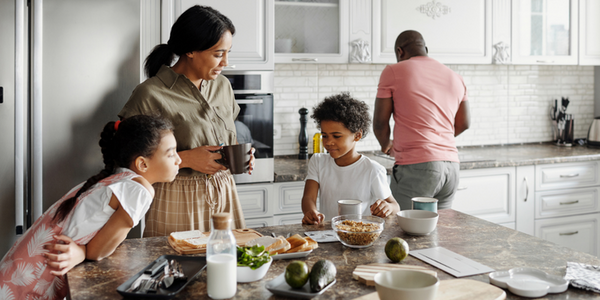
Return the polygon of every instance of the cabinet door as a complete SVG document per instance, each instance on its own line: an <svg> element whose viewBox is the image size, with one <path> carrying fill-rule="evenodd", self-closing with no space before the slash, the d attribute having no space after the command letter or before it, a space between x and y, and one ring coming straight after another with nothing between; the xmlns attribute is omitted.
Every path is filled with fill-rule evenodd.
<svg viewBox="0 0 600 300"><path fill-rule="evenodd" d="M246 228L258 228L271 226L275 225L273 217L268 217L268 218L248 219L245 220L246 226Z"/></svg>
<svg viewBox="0 0 600 300"><path fill-rule="evenodd" d="M600 172L599 168L600 166L598 161L592 161L588 162L539 165L536 166L536 191L581 187L600 185L600 180L599 176Z"/></svg>
<svg viewBox="0 0 600 300"><path fill-rule="evenodd" d="M301 203L304 190L304 181L299 181L295 182L275 183L274 185L278 195L275 209L274 214L302 213Z"/></svg>
<svg viewBox="0 0 600 300"><path fill-rule="evenodd" d="M580 0L579 25L580 34L579 47L579 65L600 65L600 39L598 38L600 35L600 15L600 1L594 0Z"/></svg>
<svg viewBox="0 0 600 300"><path fill-rule="evenodd" d="M512 0L512 64L545 64L574 65L578 63L578 0Z"/></svg>
<svg viewBox="0 0 600 300"><path fill-rule="evenodd" d="M445 0L440 1L426 0L373 0L373 63L396 63L394 48L396 38L401 32L410 29L419 31L423 36L429 51L429 56L443 63L484 64L491 64L491 0L463 0L459 1Z"/></svg>
<svg viewBox="0 0 600 300"><path fill-rule="evenodd" d="M273 31L274 17L274 4L273 0L171 0L174 1L172 19L163 21L163 33L167 37L162 39L164 43L168 38L171 26L178 16L190 7L196 5L210 6L229 18L233 23L236 29L234 37L231 51L229 55L229 66L225 69L246 70L274 70L273 46L274 35ZM163 10L168 10L168 6L163 5Z"/></svg>
<svg viewBox="0 0 600 300"><path fill-rule="evenodd" d="M536 236L543 239L553 242L562 246L593 255L597 255L599 246L598 229L600 218L600 213L556 218L540 220L536 220Z"/></svg>
<svg viewBox="0 0 600 300"><path fill-rule="evenodd" d="M504 223L515 222L515 167L508 167L506 168L496 168L486 169L464 170L460 170L460 183L452 205L452 209L465 213L496 223Z"/></svg>
<svg viewBox="0 0 600 300"><path fill-rule="evenodd" d="M270 217L273 215L273 205L271 199L274 199L273 190L273 184L245 184L236 186L240 202L245 218Z"/></svg>
<svg viewBox="0 0 600 300"><path fill-rule="evenodd" d="M278 215L277 215L273 217L274 221L274 225L283 225L300 224L302 223L302 219L304 215L301 213L299 214Z"/></svg>
<svg viewBox="0 0 600 300"><path fill-rule="evenodd" d="M348 63L348 13L348 1L340 0L302 0L298 1L275 1L275 63L308 63L312 62L325 63Z"/></svg>

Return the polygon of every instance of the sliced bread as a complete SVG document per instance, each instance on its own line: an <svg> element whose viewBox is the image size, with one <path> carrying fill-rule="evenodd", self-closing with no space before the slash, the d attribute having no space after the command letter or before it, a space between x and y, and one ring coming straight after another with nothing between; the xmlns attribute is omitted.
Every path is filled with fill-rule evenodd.
<svg viewBox="0 0 600 300"><path fill-rule="evenodd" d="M270 255L274 255L283 253L289 250L291 247L290 243L282 236L278 236L280 237L277 237L277 241L266 248Z"/></svg>
<svg viewBox="0 0 600 300"><path fill-rule="evenodd" d="M207 244L209 237L207 236L202 237L190 238L183 240L183 244L189 247L196 248L205 248Z"/></svg>
<svg viewBox="0 0 600 300"><path fill-rule="evenodd" d="M253 245L265 246L265 248L267 248L271 245L277 242L277 239L273 237L267 236L262 236L246 242L245 246L248 247L255 246Z"/></svg>
<svg viewBox="0 0 600 300"><path fill-rule="evenodd" d="M290 236L287 240L291 246L290 250L286 251L286 253L291 253L304 251L306 251L301 249L305 249L308 244L308 241L298 234L294 234L296 235Z"/></svg>
<svg viewBox="0 0 600 300"><path fill-rule="evenodd" d="M189 231L183 231L173 232L169 235L173 238L173 240L177 242L181 242L184 240L191 238L198 238L206 236L199 230L191 230Z"/></svg>
<svg viewBox="0 0 600 300"><path fill-rule="evenodd" d="M318 243L310 237L307 236L303 238L308 241L308 248L311 248L308 250L313 250L317 248L318 248ZM307 249L306 251L308 251Z"/></svg>

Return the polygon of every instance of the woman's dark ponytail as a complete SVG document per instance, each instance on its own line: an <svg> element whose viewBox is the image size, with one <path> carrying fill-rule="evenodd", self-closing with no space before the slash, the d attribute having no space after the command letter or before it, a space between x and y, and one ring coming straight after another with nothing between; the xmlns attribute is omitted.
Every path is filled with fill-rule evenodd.
<svg viewBox="0 0 600 300"><path fill-rule="evenodd" d="M156 46L148 56L145 61L144 69L146 74L149 78L155 76L158 72L161 66L164 65L170 66L174 59L175 55L167 44L160 44Z"/></svg>
<svg viewBox="0 0 600 300"><path fill-rule="evenodd" d="M157 148L161 139L165 132L172 132L173 128L170 122L159 117L140 115L125 119L116 126L114 122L109 122L104 126L99 143L103 156L104 168L97 174L89 178L77 192L76 195L66 200L59 206L53 219L59 222L65 219L74 207L78 198L94 185L104 179L114 174L117 167L130 168L135 159L140 156L147 157L151 157Z"/></svg>
<svg viewBox="0 0 600 300"><path fill-rule="evenodd" d="M162 65L170 66L176 56L181 56L194 51L203 51L208 49L218 43L224 33L228 30L233 36L235 33L235 28L230 19L211 7L195 5L191 7L181 14L172 26L168 43L157 45L148 56L145 61L144 69L147 76L151 77L156 75Z"/></svg>

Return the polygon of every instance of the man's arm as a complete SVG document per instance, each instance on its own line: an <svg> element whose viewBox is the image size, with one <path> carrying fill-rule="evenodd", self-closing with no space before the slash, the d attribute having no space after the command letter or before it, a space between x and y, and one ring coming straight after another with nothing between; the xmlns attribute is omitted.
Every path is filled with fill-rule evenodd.
<svg viewBox="0 0 600 300"><path fill-rule="evenodd" d="M381 151L385 153L390 154L390 149L392 149L392 142L390 138L391 130L389 125L389 121L392 115L393 111L393 102L392 98L376 98L374 111L373 124L373 130L375 135L381 146Z"/></svg>
<svg viewBox="0 0 600 300"><path fill-rule="evenodd" d="M470 115L468 101L462 101L455 117L455 123L454 128L455 132L454 134L455 138L457 136L466 130L470 127Z"/></svg>

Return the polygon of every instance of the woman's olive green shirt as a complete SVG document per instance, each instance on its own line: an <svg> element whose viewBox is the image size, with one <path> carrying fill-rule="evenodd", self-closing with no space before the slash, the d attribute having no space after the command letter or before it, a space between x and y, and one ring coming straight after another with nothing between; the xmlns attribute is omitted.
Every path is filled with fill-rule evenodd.
<svg viewBox="0 0 600 300"><path fill-rule="evenodd" d="M119 113L119 118L125 118L135 115L159 115L171 121L174 126L174 133L177 143L177 150L180 151L192 149L201 146L212 146L237 144L236 133L234 122L240 110L239 106L235 100L233 91L227 78L221 75L214 80L209 81L203 80L201 84L200 90L184 75L176 73L168 66L163 65L155 76L148 79L136 87L128 101ZM179 170L181 175L196 175L203 174L188 168Z"/></svg>

